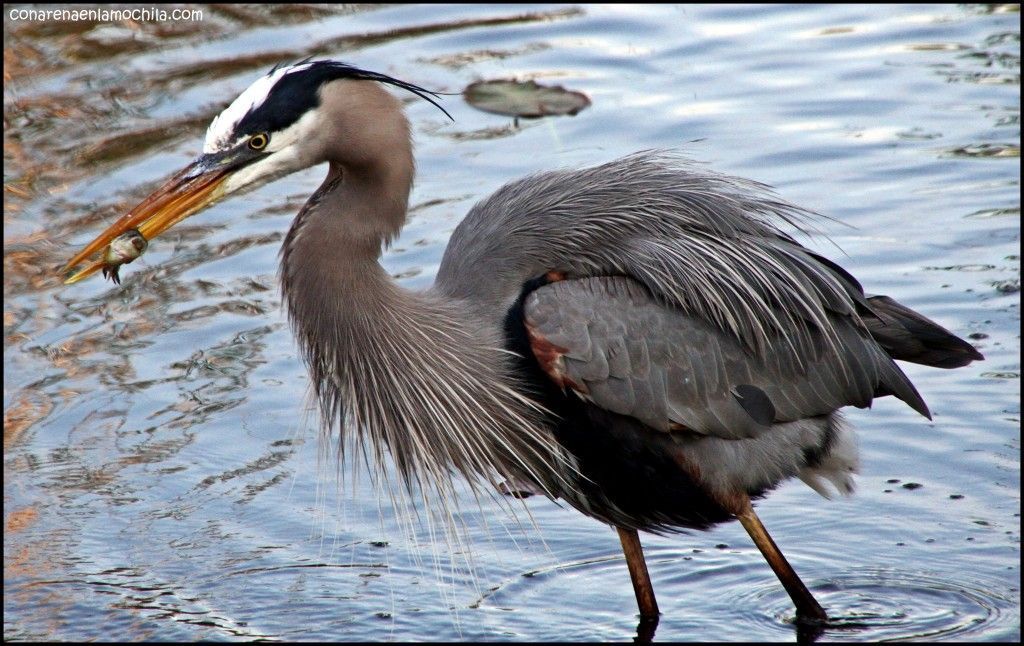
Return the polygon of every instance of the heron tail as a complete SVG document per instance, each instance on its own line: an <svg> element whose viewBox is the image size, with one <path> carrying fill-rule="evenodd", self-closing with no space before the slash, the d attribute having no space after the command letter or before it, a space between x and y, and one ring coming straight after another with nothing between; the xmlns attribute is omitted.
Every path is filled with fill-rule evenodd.
<svg viewBox="0 0 1024 646"><path fill-rule="evenodd" d="M960 367L985 357L970 344L934 322L887 296L879 295L866 298L869 311L863 318L872 336L887 352L894 359L935 367L948 369Z"/></svg>

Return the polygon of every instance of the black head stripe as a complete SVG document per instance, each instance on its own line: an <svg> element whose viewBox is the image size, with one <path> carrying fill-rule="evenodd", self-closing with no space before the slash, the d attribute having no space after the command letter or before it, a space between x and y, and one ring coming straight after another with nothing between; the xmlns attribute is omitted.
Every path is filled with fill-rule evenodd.
<svg viewBox="0 0 1024 646"><path fill-rule="evenodd" d="M277 81L262 104L245 115L235 127L235 135L251 135L263 132L278 132L291 126L310 110L318 106L320 102L318 91L323 84L337 79L373 80L407 90L430 102L452 119L447 112L434 98L437 94L418 86L378 73L364 70L336 61L314 61L304 69L285 74Z"/></svg>

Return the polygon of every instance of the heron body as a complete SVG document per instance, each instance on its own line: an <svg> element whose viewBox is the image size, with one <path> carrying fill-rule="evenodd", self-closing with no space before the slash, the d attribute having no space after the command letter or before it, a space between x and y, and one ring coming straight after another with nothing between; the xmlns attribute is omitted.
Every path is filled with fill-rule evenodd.
<svg viewBox="0 0 1024 646"><path fill-rule="evenodd" d="M869 407L874 398L893 395L928 417L927 407L894 358L951 369L982 357L971 345L890 298L868 295L850 274L781 231L779 222L798 226L812 215L779 199L761 184L718 174L668 153L639 153L592 168L541 173L510 183L474 207L453 233L432 288L415 293L395 284L378 259L405 222L414 172L410 130L399 101L382 86L391 84L434 102L429 91L396 79L326 60L275 69L244 92L210 126L202 156L80 252L68 266L85 259L134 226L148 239L217 200L316 164L328 163L328 176L293 221L281 252L282 290L327 430L335 428L383 465L388 453L408 486L436 492L440 507L450 513L453 470L474 483L546 494L619 529L642 615L658 615L636 531L666 533L739 518L807 619L824 621L825 615L755 517L749 501L796 476L824 495L851 492L858 461L854 433L839 417L842 406ZM102 267L98 260L68 280L72 282Z"/></svg>

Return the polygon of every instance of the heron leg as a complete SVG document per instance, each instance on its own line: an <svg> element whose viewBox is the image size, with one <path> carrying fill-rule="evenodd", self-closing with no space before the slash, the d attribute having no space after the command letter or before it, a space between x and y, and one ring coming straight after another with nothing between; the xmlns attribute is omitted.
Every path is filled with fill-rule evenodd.
<svg viewBox="0 0 1024 646"><path fill-rule="evenodd" d="M808 621L822 623L829 621L825 611L818 603L785 558L754 511L748 496L744 496L736 515L745 529L777 576L796 606L798 621Z"/></svg>
<svg viewBox="0 0 1024 646"><path fill-rule="evenodd" d="M656 622L660 614L638 535L637 530L617 527L617 529L630 574L640 613L642 619Z"/></svg>

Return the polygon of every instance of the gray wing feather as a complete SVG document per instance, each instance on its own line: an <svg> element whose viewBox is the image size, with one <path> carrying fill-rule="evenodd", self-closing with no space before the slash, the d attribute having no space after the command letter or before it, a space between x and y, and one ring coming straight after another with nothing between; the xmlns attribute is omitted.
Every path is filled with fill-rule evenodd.
<svg viewBox="0 0 1024 646"><path fill-rule="evenodd" d="M678 427L723 438L754 437L774 424L826 414L846 405L867 407L878 394L894 394L927 417L927 409L911 383L867 331L840 314L831 315L834 338L811 334L798 345L779 335L769 337L764 353L753 352L734 337L706 321L653 298L640 283L625 277L595 277L554 282L531 292L524 304L525 323L534 332L564 350L564 372L585 398L608 410L635 418L657 430L668 431Z"/></svg>
<svg viewBox="0 0 1024 646"><path fill-rule="evenodd" d="M866 327L891 357L941 367L957 367L982 358L972 346L917 313L885 297L866 298L860 283L840 266L806 248L779 227L783 223L806 234L820 216L779 199L763 184L716 173L665 151L645 151L592 168L541 173L508 184L472 209L454 232L438 271L436 288L448 296L474 303L482 312L503 315L520 294L523 283L553 270L571 276L630 275L662 303L686 312L729 334L779 372L787 366L776 366L766 346L783 336L792 350L774 355L794 360L815 355L823 338L837 349L852 331L836 331L835 325ZM626 338L626 347L632 360L635 348ZM874 359L867 360L874 370L882 370Z"/></svg>

